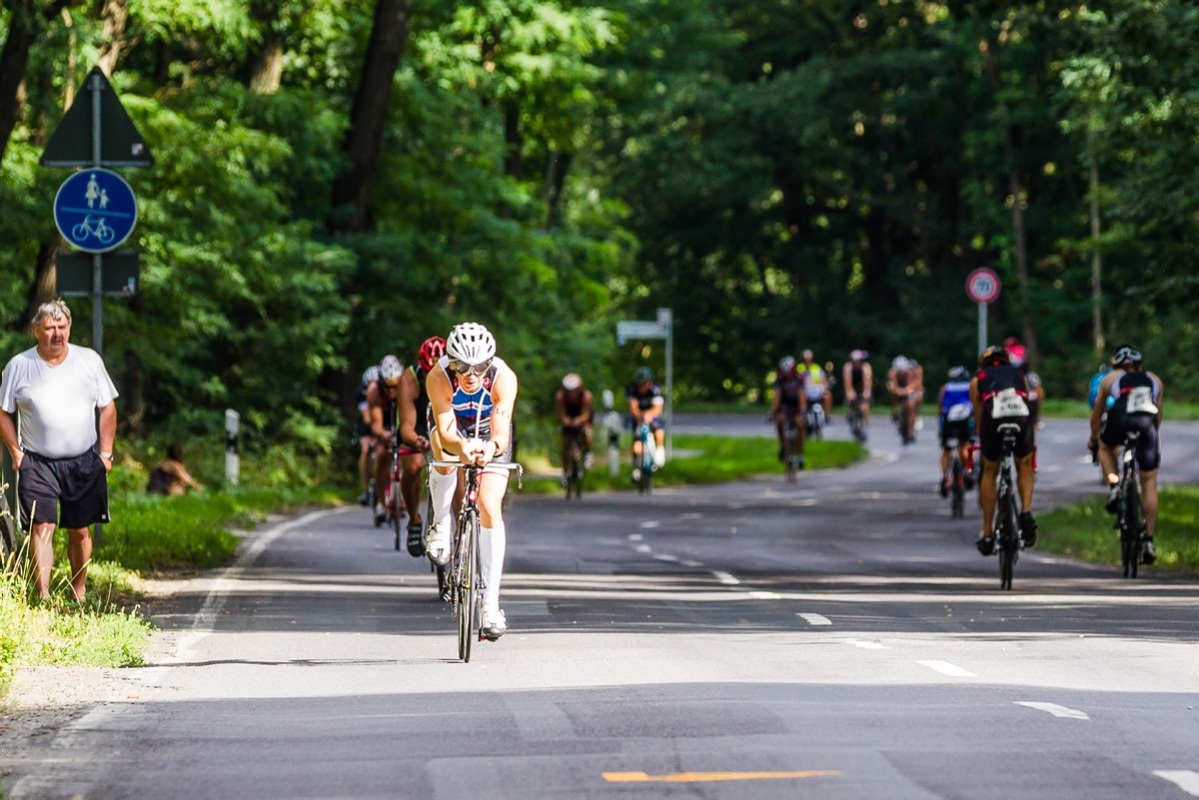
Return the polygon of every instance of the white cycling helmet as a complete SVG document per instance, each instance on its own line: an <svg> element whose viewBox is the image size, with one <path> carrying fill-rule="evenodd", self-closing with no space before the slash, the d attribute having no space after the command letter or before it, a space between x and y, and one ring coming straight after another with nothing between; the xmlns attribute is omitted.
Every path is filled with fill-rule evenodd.
<svg viewBox="0 0 1199 800"><path fill-rule="evenodd" d="M378 373L381 380L385 383L393 385L399 382L403 374L403 366L399 359L393 355L388 355L383 358L379 365Z"/></svg>
<svg viewBox="0 0 1199 800"><path fill-rule="evenodd" d="M859 349L854 349L850 354L850 361L864 361L867 357L866 351Z"/></svg>
<svg viewBox="0 0 1199 800"><path fill-rule="evenodd" d="M372 365L363 372L362 379L362 384L366 385L377 380L379 376L379 369L377 365Z"/></svg>
<svg viewBox="0 0 1199 800"><path fill-rule="evenodd" d="M451 360L459 361L471 366L476 366L484 363L495 356L496 346L494 338L485 326L472 322L464 322L454 327L446 341L446 352Z"/></svg>
<svg viewBox="0 0 1199 800"><path fill-rule="evenodd" d="M899 371L904 371L911 368L912 364L905 356L899 354L893 361L891 365L892 369Z"/></svg>
<svg viewBox="0 0 1199 800"><path fill-rule="evenodd" d="M562 380L562 387L568 391L574 391L580 388L582 381L581 377L575 373L568 373Z"/></svg>

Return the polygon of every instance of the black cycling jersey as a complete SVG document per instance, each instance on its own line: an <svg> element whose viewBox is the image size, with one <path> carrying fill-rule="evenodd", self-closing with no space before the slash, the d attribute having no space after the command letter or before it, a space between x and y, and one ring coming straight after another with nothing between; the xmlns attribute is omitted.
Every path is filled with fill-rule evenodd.
<svg viewBox="0 0 1199 800"><path fill-rule="evenodd" d="M851 364L851 372L850 376L851 386L855 394L860 396L864 390L864 369L862 365L855 365Z"/></svg>
<svg viewBox="0 0 1199 800"><path fill-rule="evenodd" d="M976 375L978 394L982 412L982 426L978 432L981 454L989 461L996 461L1001 457L1002 440L997 428L1002 424L1015 424L1019 426L1014 453L1018 457L1028 456L1033 450L1033 434L1034 426L1029 416L1027 381L1019 368L1008 365L996 365L983 368Z"/></svg>
<svg viewBox="0 0 1199 800"><path fill-rule="evenodd" d="M635 382L631 382L626 387L626 398L629 400L637 400L638 408L643 411L651 408L656 404L655 400L662 397L661 391L657 385L652 382L642 385L640 385Z"/></svg>
<svg viewBox="0 0 1199 800"><path fill-rule="evenodd" d="M806 384L805 376L797 371L789 375L777 377L774 385L774 389L778 395L780 404L789 408L798 408L800 404L800 396L804 392Z"/></svg>
<svg viewBox="0 0 1199 800"><path fill-rule="evenodd" d="M416 420L415 431L418 436L428 438L429 429L428 418L429 399L425 380L428 374L414 364L409 367L418 384L418 396L415 401Z"/></svg>

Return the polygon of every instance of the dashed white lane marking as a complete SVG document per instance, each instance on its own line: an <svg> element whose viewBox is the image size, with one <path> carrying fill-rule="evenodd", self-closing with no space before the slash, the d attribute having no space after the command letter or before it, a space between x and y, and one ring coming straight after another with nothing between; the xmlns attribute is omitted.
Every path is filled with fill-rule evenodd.
<svg viewBox="0 0 1199 800"><path fill-rule="evenodd" d="M1056 704L1044 702L1026 701L1015 701L1015 704L1051 713L1054 717L1084 720L1089 720L1089 716L1084 711L1069 708Z"/></svg>
<svg viewBox="0 0 1199 800"><path fill-rule="evenodd" d="M654 559L662 561L671 562L678 562L678 557L673 555L667 554L654 554Z"/></svg>
<svg viewBox="0 0 1199 800"><path fill-rule="evenodd" d="M702 519L704 516L704 514L699 512L691 512L679 515L679 520L693 520Z"/></svg>
<svg viewBox="0 0 1199 800"><path fill-rule="evenodd" d="M644 537L640 534L631 534L627 537L629 541L642 541Z"/></svg>
<svg viewBox="0 0 1199 800"><path fill-rule="evenodd" d="M739 585L740 581L732 575L726 572L720 571L713 571L712 573L721 584L726 585Z"/></svg>
<svg viewBox="0 0 1199 800"><path fill-rule="evenodd" d="M801 617L811 625L816 626L828 626L833 623L826 617L820 614L814 613L798 613L797 616Z"/></svg>
<svg viewBox="0 0 1199 800"><path fill-rule="evenodd" d="M698 561L690 560L683 560L679 562L682 566L693 567L702 567L703 563Z"/></svg>
<svg viewBox="0 0 1199 800"><path fill-rule="evenodd" d="M1191 795L1199 797L1199 772L1184 770L1159 770L1152 773L1154 775L1175 784L1181 789Z"/></svg>
<svg viewBox="0 0 1199 800"><path fill-rule="evenodd" d="M781 595L768 591L753 591L749 593L755 598L763 600L774 600L781 599Z"/></svg>
<svg viewBox="0 0 1199 800"><path fill-rule="evenodd" d="M651 529L659 527L660 522L655 520L648 520L640 523L639 527L643 529Z"/></svg>
<svg viewBox="0 0 1199 800"><path fill-rule="evenodd" d="M640 553L652 553L652 547L645 544L641 544L636 547L635 550Z"/></svg>
<svg viewBox="0 0 1199 800"><path fill-rule="evenodd" d="M817 505L819 501L815 498L810 498L797 501L789 504L796 507L809 507Z"/></svg>
<svg viewBox="0 0 1199 800"><path fill-rule="evenodd" d="M890 649L889 647L878 642L855 640L848 640L844 643L863 649Z"/></svg>
<svg viewBox="0 0 1199 800"><path fill-rule="evenodd" d="M958 666L948 662L936 660L918 660L917 663L927 667L943 675L954 677L975 677L975 674Z"/></svg>

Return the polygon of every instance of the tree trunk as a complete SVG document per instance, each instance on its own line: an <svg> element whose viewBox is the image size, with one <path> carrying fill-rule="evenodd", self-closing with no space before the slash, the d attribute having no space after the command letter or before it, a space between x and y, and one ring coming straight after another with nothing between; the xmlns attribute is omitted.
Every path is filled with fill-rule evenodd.
<svg viewBox="0 0 1199 800"><path fill-rule="evenodd" d="M512 100L503 102L504 131L506 147L506 153L504 163L504 174L509 177L518 178L522 167L523 143L520 127L520 111L519 104Z"/></svg>
<svg viewBox="0 0 1199 800"><path fill-rule="evenodd" d="M0 161L1 163L22 108L21 87L24 81L31 48L39 33L41 25L61 12L68 0L52 0L43 11L35 11L32 0L21 0L11 6L12 15L7 35L0 53Z"/></svg>
<svg viewBox="0 0 1199 800"><path fill-rule="evenodd" d="M116 69L117 64L126 47L126 31L128 19L128 0L104 0L101 16L103 23L102 43L99 54L98 65L106 76L111 76Z"/></svg>
<svg viewBox="0 0 1199 800"><path fill-rule="evenodd" d="M254 94L267 95L277 92L281 85L285 44L284 37L280 30L281 2L264 1L253 3L251 12L258 25L262 43L258 50L254 53L248 87Z"/></svg>
<svg viewBox="0 0 1199 800"><path fill-rule="evenodd" d="M55 239L40 243L36 260L35 275L27 293L26 307L18 325L18 329L23 329L29 325L38 306L57 298L56 258L59 242Z"/></svg>
<svg viewBox="0 0 1199 800"><path fill-rule="evenodd" d="M1090 178L1090 213L1091 233L1093 244L1091 253L1092 261L1092 307L1093 341L1096 353L1103 355L1106 350L1106 345L1102 322L1102 287L1101 283L1102 269L1101 257L1097 244L1101 232L1099 198L1099 176L1097 163L1092 156L1089 166Z"/></svg>
<svg viewBox="0 0 1199 800"><path fill-rule="evenodd" d="M547 163L545 186L545 201L547 208L546 229L556 227L560 220L565 181L572 161L572 154L568 153L562 154L551 149Z"/></svg>
<svg viewBox="0 0 1199 800"><path fill-rule="evenodd" d="M373 24L362 72L351 110L350 125L343 148L349 165L344 173L334 183L329 228L331 232L359 232L366 229L369 219L369 197L374 171L379 161L394 82L394 75L402 56L410 13L410 0L377 0Z"/></svg>

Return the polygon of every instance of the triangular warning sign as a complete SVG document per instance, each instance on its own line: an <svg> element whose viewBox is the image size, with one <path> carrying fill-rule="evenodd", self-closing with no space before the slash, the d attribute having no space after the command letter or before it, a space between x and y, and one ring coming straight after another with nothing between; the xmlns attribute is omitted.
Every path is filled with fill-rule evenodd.
<svg viewBox="0 0 1199 800"><path fill-rule="evenodd" d="M76 99L54 131L40 159L40 165L52 167L103 166L149 167L155 163L148 147L133 123L108 79L98 66L90 72L76 95ZM93 153L93 99L98 91L100 107L100 160L97 166Z"/></svg>

